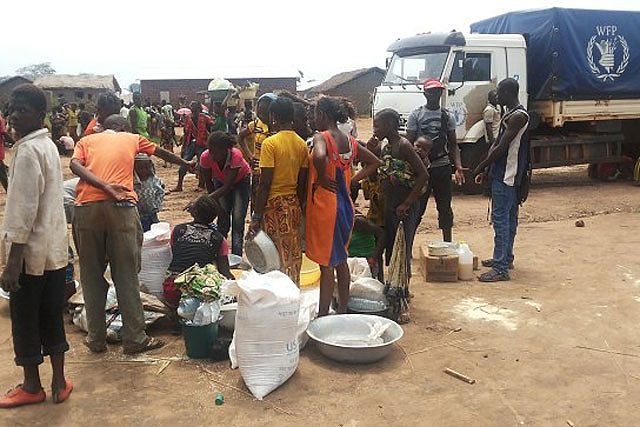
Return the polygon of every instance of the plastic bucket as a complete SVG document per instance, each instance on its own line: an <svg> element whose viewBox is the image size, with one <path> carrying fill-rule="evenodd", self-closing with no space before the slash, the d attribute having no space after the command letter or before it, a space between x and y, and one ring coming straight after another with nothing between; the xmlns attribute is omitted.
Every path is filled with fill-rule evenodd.
<svg viewBox="0 0 640 427"><path fill-rule="evenodd" d="M320 278L321 274L319 265L313 261L307 258L306 255L303 255L300 277L300 287L303 288L317 287L320 283Z"/></svg>
<svg viewBox="0 0 640 427"><path fill-rule="evenodd" d="M193 359L204 359L211 358L213 346L217 339L218 333L218 321L217 321L208 325L200 326L195 326L183 324L182 327L187 356Z"/></svg>

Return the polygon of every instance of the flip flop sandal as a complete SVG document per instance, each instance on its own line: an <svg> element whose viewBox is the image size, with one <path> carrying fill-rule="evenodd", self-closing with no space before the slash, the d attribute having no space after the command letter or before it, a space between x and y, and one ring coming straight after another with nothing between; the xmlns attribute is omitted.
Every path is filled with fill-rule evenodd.
<svg viewBox="0 0 640 427"><path fill-rule="evenodd" d="M131 355L145 352L157 349L162 347L166 344L164 341L153 338L149 338L146 344L140 347L124 349L123 352L124 354Z"/></svg>
<svg viewBox="0 0 640 427"><path fill-rule="evenodd" d="M46 394L43 389L35 393L27 393L22 387L22 383L13 389L8 391L6 395L0 399L0 408L12 408L26 405L42 403L46 400Z"/></svg>
<svg viewBox="0 0 640 427"><path fill-rule="evenodd" d="M55 404L59 404L62 403L67 400L69 396L73 390L73 385L71 381L67 379L66 382L66 386L64 389L55 391L52 390L52 399Z"/></svg>

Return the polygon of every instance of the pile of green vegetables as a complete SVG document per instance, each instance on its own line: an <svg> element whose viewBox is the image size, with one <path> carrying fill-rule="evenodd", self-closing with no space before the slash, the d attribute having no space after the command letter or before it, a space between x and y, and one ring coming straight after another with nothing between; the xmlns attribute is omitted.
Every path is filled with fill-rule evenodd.
<svg viewBox="0 0 640 427"><path fill-rule="evenodd" d="M200 267L196 264L178 275L174 281L175 286L182 292L183 296L188 296L196 298L204 302L218 301L221 296L221 285L227 280L223 275L219 273L214 265L210 264Z"/></svg>

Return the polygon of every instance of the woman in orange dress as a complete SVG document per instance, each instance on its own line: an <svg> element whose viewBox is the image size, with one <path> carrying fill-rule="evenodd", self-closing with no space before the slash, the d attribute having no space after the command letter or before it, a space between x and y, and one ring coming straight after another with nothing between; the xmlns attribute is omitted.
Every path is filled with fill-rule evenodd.
<svg viewBox="0 0 640 427"><path fill-rule="evenodd" d="M314 137L309 170L309 185L307 195L306 218L306 256L320 265L321 275L319 316L327 315L335 286L334 270L337 274L339 299L338 313L346 313L349 295L350 273L347 265L348 245L353 227L354 217L354 210L349 191L351 182L357 182L374 174L382 162L367 149L359 145L353 137L346 135L338 129L337 123L347 121L347 114L341 102L335 98L325 97L319 100L315 109L315 125L320 132ZM351 173L352 165L356 157L368 165L352 178Z"/></svg>

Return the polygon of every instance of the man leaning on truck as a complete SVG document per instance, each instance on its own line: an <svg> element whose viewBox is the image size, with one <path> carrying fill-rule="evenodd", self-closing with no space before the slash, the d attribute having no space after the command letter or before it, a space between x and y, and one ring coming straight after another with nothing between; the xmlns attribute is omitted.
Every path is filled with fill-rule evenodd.
<svg viewBox="0 0 640 427"><path fill-rule="evenodd" d="M439 226L442 231L444 241L452 242L453 212L451 206L452 197L451 168L451 162L455 167L455 182L459 185L464 184L464 175L455 130L456 126L455 120L447 110L441 108L440 101L444 88L441 82L435 79L425 81L423 88L427 103L413 111L408 118L407 127L407 137L411 143L415 143L417 138L423 136L430 138L433 143L429 156L431 164L429 168L429 179L426 193L422 196L420 217L424 215L429 197L433 192L436 202Z"/></svg>

